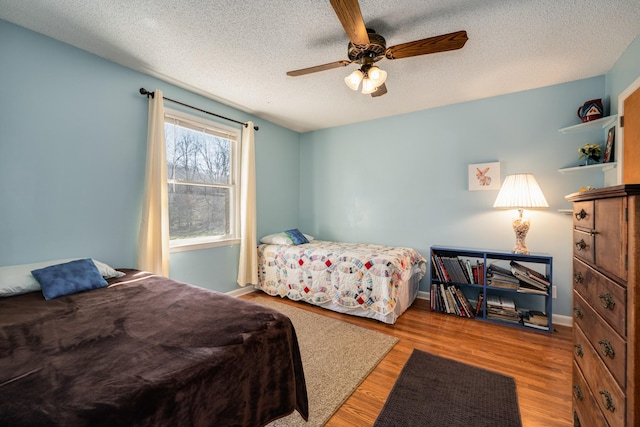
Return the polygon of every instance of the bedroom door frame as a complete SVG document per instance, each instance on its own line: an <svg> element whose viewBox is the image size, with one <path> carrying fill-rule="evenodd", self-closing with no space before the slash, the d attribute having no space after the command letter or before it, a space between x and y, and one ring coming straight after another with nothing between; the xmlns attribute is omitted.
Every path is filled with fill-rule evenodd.
<svg viewBox="0 0 640 427"><path fill-rule="evenodd" d="M635 81L628 86L618 97L618 115L617 132L618 134L616 144L616 159L618 159L617 176L617 180L618 184L624 184L624 155L623 157L624 149L624 127L620 127L620 121L624 114L624 103L626 99L640 88L640 76Z"/></svg>

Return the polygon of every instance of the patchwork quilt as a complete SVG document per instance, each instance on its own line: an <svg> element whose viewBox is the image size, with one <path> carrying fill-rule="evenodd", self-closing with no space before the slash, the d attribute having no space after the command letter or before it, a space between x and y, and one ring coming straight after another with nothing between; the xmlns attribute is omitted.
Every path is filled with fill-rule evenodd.
<svg viewBox="0 0 640 427"><path fill-rule="evenodd" d="M423 277L426 271L426 259L414 249L359 243L334 242L313 240L309 243L296 246L262 244L258 246L259 270L259 283L257 287L266 293L273 296L277 295L294 300L302 300L314 304L321 304L329 301L346 308L360 307L365 310L372 310L383 315L393 312L397 304L400 286L407 286L409 279L415 271L415 266L419 267L419 278Z"/></svg>

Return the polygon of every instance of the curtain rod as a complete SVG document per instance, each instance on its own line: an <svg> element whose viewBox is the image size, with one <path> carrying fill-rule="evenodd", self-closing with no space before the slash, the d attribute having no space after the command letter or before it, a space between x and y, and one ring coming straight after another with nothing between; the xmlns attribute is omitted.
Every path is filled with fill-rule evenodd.
<svg viewBox="0 0 640 427"><path fill-rule="evenodd" d="M163 97L164 100L172 102L201 112L207 114L229 121L239 124L243 125L244 127L248 127L248 123L242 122L229 118L207 111L184 103L165 97ZM141 87L139 91L141 95L145 95L152 98L154 97L154 92L150 92ZM257 131L259 130L259 126L254 126L254 130Z"/></svg>

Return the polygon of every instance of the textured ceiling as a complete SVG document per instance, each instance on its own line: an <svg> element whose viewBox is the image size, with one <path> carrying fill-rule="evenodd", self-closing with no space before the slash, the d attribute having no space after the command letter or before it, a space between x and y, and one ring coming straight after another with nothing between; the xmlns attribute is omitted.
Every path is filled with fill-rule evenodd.
<svg viewBox="0 0 640 427"><path fill-rule="evenodd" d="M359 0L365 23L387 39L387 46L466 29L470 41L460 50L397 60L382 60L377 64L388 72L387 95L375 98L352 91L345 86L343 79L356 65L295 77L286 76L288 71L346 59L348 40L328 0L0 0L0 18L46 35L131 68L149 74L291 129L301 132L385 117L455 103L550 85L605 74L640 32L640 6L637 0Z"/></svg>

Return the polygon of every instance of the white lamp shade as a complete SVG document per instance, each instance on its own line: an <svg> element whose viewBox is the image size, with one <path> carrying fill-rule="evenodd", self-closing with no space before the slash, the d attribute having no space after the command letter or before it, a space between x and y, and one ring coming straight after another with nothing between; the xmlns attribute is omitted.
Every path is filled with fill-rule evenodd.
<svg viewBox="0 0 640 427"><path fill-rule="evenodd" d="M541 208L548 208L549 206L535 178L532 174L514 174L506 176L498 195L493 206L494 208L511 209L521 209L526 208L530 209Z"/></svg>
<svg viewBox="0 0 640 427"><path fill-rule="evenodd" d="M344 79L345 83L350 89L354 90L358 90L361 81L363 80L364 74L360 69L354 71L350 74Z"/></svg>
<svg viewBox="0 0 640 427"><path fill-rule="evenodd" d="M382 70L376 66L372 66L367 73L369 78L373 81L374 85L376 88L382 85L386 80L387 76L387 72L383 70Z"/></svg>
<svg viewBox="0 0 640 427"><path fill-rule="evenodd" d="M374 81L368 78L364 78L362 84L362 94L370 94L376 91L377 89L377 85L376 87Z"/></svg>

